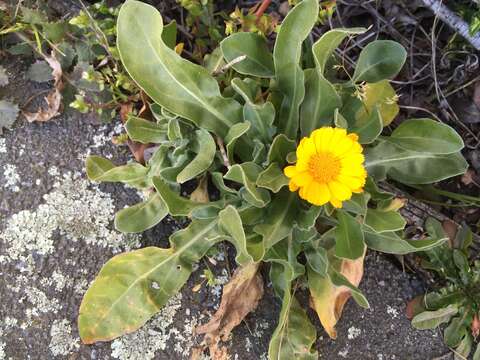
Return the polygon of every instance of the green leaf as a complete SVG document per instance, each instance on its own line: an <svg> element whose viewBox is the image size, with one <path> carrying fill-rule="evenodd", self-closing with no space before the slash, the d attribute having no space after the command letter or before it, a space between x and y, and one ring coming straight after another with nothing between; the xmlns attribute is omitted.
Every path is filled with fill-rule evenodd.
<svg viewBox="0 0 480 360"><path fill-rule="evenodd" d="M365 224L369 227L375 232L379 233L386 232L392 232L404 229L406 221L401 214L396 211L382 211L369 208L367 212L365 219Z"/></svg>
<svg viewBox="0 0 480 360"><path fill-rule="evenodd" d="M327 252L323 247L320 246L315 248L311 247L305 251L305 254L308 264L311 268L313 270L322 276L326 276L328 268L329 262Z"/></svg>
<svg viewBox="0 0 480 360"><path fill-rule="evenodd" d="M390 137L385 137L384 139L404 149L412 151L436 154L450 154L455 153L463 149L464 145L462 138L454 129L447 125L430 119L410 119L402 122L393 132Z"/></svg>
<svg viewBox="0 0 480 360"><path fill-rule="evenodd" d="M211 172L212 181L216 188L223 194L236 194L237 192L236 190L229 187L225 185L223 177L223 174L219 172L213 172L212 174Z"/></svg>
<svg viewBox="0 0 480 360"><path fill-rule="evenodd" d="M364 28L336 28L328 31L321 36L313 46L313 51L317 67L319 68L322 75L323 75L326 69L326 65L328 60L332 57L334 51L342 42L345 38L351 35L356 35L365 33L368 30Z"/></svg>
<svg viewBox="0 0 480 360"><path fill-rule="evenodd" d="M367 211L367 205L370 199L370 195L367 191L359 194L353 194L352 198L351 199L344 202L343 203L343 209L346 211L359 215L365 215Z"/></svg>
<svg viewBox="0 0 480 360"><path fill-rule="evenodd" d="M365 123L358 127L354 126L349 131L356 133L359 137L359 142L362 144L369 144L376 140L381 133L383 129L383 124L382 120L381 115L377 108L375 107L368 118Z"/></svg>
<svg viewBox="0 0 480 360"><path fill-rule="evenodd" d="M323 126L330 125L334 116L335 110L341 106L341 98L337 93L333 85L323 77L319 68L315 69L305 69L305 96L300 108L300 124L302 136L307 136L314 130Z"/></svg>
<svg viewBox="0 0 480 360"><path fill-rule="evenodd" d="M442 244L448 240L448 238L416 240L405 240L393 232L376 233L364 228L365 241L368 247L374 250L386 253L402 255L414 252L425 251L433 248Z"/></svg>
<svg viewBox="0 0 480 360"><path fill-rule="evenodd" d="M125 128L129 136L132 140L146 144L151 143L161 143L167 140L166 131L165 127L157 123L140 118L132 116L131 115L125 124Z"/></svg>
<svg viewBox="0 0 480 360"><path fill-rule="evenodd" d="M429 329L433 329L444 323L448 322L452 317L458 313L458 308L452 304L447 307L434 311L425 311L415 316L412 320L412 326L417 329L424 330Z"/></svg>
<svg viewBox="0 0 480 360"><path fill-rule="evenodd" d="M287 138L284 134L279 134L274 138L268 153L268 163L275 162L283 166L286 162L287 155L291 152L294 152L296 149L296 142Z"/></svg>
<svg viewBox="0 0 480 360"><path fill-rule="evenodd" d="M270 201L270 195L267 190L257 188L256 183L257 178L260 173L262 168L256 164L251 162L247 162L240 165L236 164L231 167L224 177L225 179L237 182L243 185L248 197L249 202L253 205L257 207L263 207L267 205Z"/></svg>
<svg viewBox="0 0 480 360"><path fill-rule="evenodd" d="M473 356L473 360L480 360L480 344L477 344L477 346L475 352Z"/></svg>
<svg viewBox="0 0 480 360"><path fill-rule="evenodd" d="M244 265L254 261L247 249L247 242L243 226L242 221L238 212L235 207L229 205L219 213L219 225L218 223L219 229L229 237L229 241L233 243L235 247L237 252L236 261L239 265Z"/></svg>
<svg viewBox="0 0 480 360"><path fill-rule="evenodd" d="M235 161L234 158L234 152L235 146L237 142L240 137L247 133L251 126L250 122L242 122L236 124L231 127L226 136L224 140L226 144L227 158L232 165Z"/></svg>
<svg viewBox="0 0 480 360"><path fill-rule="evenodd" d="M314 360L318 359L318 354L311 349L316 339L316 332L315 328L311 323L307 315L293 295L288 291L284 297L277 327L274 332L270 341L268 353L269 359L282 360L296 359L297 360Z"/></svg>
<svg viewBox="0 0 480 360"><path fill-rule="evenodd" d="M193 122L198 126L214 133L222 137L226 135L230 127L236 123L242 121L242 108L234 99L222 97L216 80L211 76L205 68L183 59L165 44L162 38L163 24L162 17L155 8L139 1L129 0L121 8L117 22L118 36L117 42L121 60L129 74L146 93L157 103L171 112L176 114Z"/></svg>
<svg viewBox="0 0 480 360"><path fill-rule="evenodd" d="M406 184L427 184L443 180L458 175L464 174L469 165L460 153L448 154L433 154L426 152L415 152L403 149L387 141L382 141L377 145L368 149L365 154L366 159L365 166L370 175L380 179L386 174L393 179Z"/></svg>
<svg viewBox="0 0 480 360"><path fill-rule="evenodd" d="M153 177L153 184L158 194L161 198L167 209L169 214L173 216L190 216L192 211L197 208L205 206L205 203L195 202L188 199L173 191L170 187L162 178L158 177Z"/></svg>
<svg viewBox="0 0 480 360"><path fill-rule="evenodd" d="M278 126L279 132L292 139L296 138L299 122L299 108L305 94L304 81L304 74L299 65L301 55L302 43L309 34L317 20L319 7L317 0L304 0L292 9L287 15L283 21L277 36L273 53L275 70L275 76L277 83L277 89L283 96L280 108L278 120Z"/></svg>
<svg viewBox="0 0 480 360"><path fill-rule="evenodd" d="M296 194L284 189L277 194L267 208L263 223L255 226L254 231L262 236L266 249L268 249L291 234L293 230L293 226L297 216L299 203Z"/></svg>
<svg viewBox="0 0 480 360"><path fill-rule="evenodd" d="M79 310L78 326L81 339L84 343L89 344L99 341L108 341L124 334L131 333L142 326L165 305L169 298L179 291L188 279L193 269L193 264L202 258L209 248L222 239L218 234L216 221L197 221L192 222L188 227L173 234L170 238L172 247L168 249L149 247L115 256L105 264L85 295Z"/></svg>
<svg viewBox="0 0 480 360"><path fill-rule="evenodd" d="M468 332L455 350L454 356L454 360L463 360L468 359L472 349L473 342L473 338Z"/></svg>
<svg viewBox="0 0 480 360"><path fill-rule="evenodd" d="M243 56L246 58L232 65L235 70L241 74L259 77L265 77L269 78L274 76L274 67L272 55L268 48L266 40L264 37L258 34L250 32L238 32L240 33L235 33L222 40L220 44L223 55L227 63L233 62Z"/></svg>
<svg viewBox="0 0 480 360"><path fill-rule="evenodd" d="M407 53L403 46L396 42L389 40L377 40L370 43L361 51L355 70L352 80L357 83L364 81L371 83L378 82L385 79L393 78L401 69L405 62Z"/></svg>
<svg viewBox="0 0 480 360"><path fill-rule="evenodd" d="M282 298L282 308L280 314L278 323L270 341L268 355L270 359L282 360L299 359L311 360L318 359L318 354L311 349L316 339L316 331L314 326L310 322L305 312L291 292L292 281L301 274L299 273L297 258L299 249L295 247L290 236L287 243L280 243L269 251L265 260L271 262L270 277L274 289L277 295Z"/></svg>
<svg viewBox="0 0 480 360"><path fill-rule="evenodd" d="M337 209L337 216L338 224L335 231L335 237L336 241L335 250L335 255L338 257L354 260L362 256L363 256L365 248L364 235L360 223L352 216L346 212Z"/></svg>
<svg viewBox="0 0 480 360"><path fill-rule="evenodd" d="M468 315L468 311L464 311L464 313L460 316L453 318L449 324L444 331L444 340L447 346L453 347L457 347L459 345L463 338L467 333L467 324L466 319Z"/></svg>
<svg viewBox="0 0 480 360"><path fill-rule="evenodd" d="M210 166L213 163L216 151L216 145L214 140L208 131L201 129L195 131L195 135L192 150L197 153L194 158L177 176L177 182L182 184L198 176L207 170Z"/></svg>
<svg viewBox="0 0 480 360"><path fill-rule="evenodd" d="M284 175L282 170L277 163L271 163L264 171L260 173L258 177L256 182L257 186L269 189L276 194L283 187L288 185L289 179Z"/></svg>
<svg viewBox="0 0 480 360"><path fill-rule="evenodd" d="M121 166L115 166L110 160L97 156L89 156L86 161L86 172L89 179L98 182L123 182L129 184L142 183L145 179L148 173L148 168L145 167L138 163L131 163Z"/></svg>
<svg viewBox="0 0 480 360"><path fill-rule="evenodd" d="M177 25L176 20L172 20L170 23L164 26L162 34L162 38L166 46L167 46L171 49L174 49L176 45L177 29Z"/></svg>
<svg viewBox="0 0 480 360"><path fill-rule="evenodd" d="M316 206L311 206L307 209L300 209L301 213L298 217L296 221L296 226L301 230L309 230L315 227L316 222L322 211L322 207Z"/></svg>
<svg viewBox="0 0 480 360"><path fill-rule="evenodd" d="M128 207L117 212L115 216L115 228L119 231L126 233L133 233L142 232L156 225L168 214L168 210L159 194L151 194L148 200L130 207Z"/></svg>

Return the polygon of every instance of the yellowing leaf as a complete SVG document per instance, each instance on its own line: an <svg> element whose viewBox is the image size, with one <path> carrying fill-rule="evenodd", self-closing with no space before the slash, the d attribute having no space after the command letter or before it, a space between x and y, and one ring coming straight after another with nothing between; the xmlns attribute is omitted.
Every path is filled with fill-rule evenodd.
<svg viewBox="0 0 480 360"><path fill-rule="evenodd" d="M399 113L399 107L397 103L398 97L394 89L388 80L384 80L379 82L366 84L364 88L364 107L360 108L357 113L357 119L367 119L376 105L383 121L383 126L388 126Z"/></svg>
<svg viewBox="0 0 480 360"><path fill-rule="evenodd" d="M317 313L321 323L328 335L334 339L337 337L335 326L341 316L345 304L352 294L352 290L346 286L335 286L330 277L330 276L323 277L316 272L309 268L308 271L308 280L311 294L312 306ZM344 276L353 286L358 286L363 276L364 258L365 254L356 260L340 260L335 266L340 274Z"/></svg>

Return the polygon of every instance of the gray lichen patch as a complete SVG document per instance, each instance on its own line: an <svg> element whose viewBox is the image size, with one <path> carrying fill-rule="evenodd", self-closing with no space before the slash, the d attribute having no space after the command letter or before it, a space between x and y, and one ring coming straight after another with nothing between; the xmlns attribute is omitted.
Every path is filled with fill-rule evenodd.
<svg viewBox="0 0 480 360"><path fill-rule="evenodd" d="M78 349L80 345L78 339L72 336L72 331L70 323L66 318L61 320L55 320L52 325L50 332L51 340L49 345L49 349L55 357L61 355L65 356L70 354L74 351Z"/></svg>
<svg viewBox="0 0 480 360"><path fill-rule="evenodd" d="M19 260L26 261L30 254L48 255L55 251L55 233L58 232L73 242L82 240L89 246L111 247L115 253L123 249L137 248L140 244L138 237L126 235L109 229L115 210L114 202L109 194L101 192L97 187L93 186L78 174L66 174L53 185L54 190L43 197L45 202L35 210L24 210L12 216L7 222L6 228L0 235L0 239L4 241L8 247L6 254L0 257L0 262Z"/></svg>
<svg viewBox="0 0 480 360"><path fill-rule="evenodd" d="M4 182L3 186L7 189L13 192L17 192L20 191L19 183L20 181L20 177L17 171L17 169L15 165L11 164L6 164L3 168L3 174Z"/></svg>

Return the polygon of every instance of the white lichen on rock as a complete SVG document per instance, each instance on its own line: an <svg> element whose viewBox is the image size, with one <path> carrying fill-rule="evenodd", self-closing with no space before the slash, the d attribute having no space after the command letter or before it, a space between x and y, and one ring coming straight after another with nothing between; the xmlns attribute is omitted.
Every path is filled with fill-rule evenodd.
<svg viewBox="0 0 480 360"><path fill-rule="evenodd" d="M361 335L361 329L354 327L356 326L351 326L348 330L348 334L347 336L349 340L352 340L356 338Z"/></svg>
<svg viewBox="0 0 480 360"><path fill-rule="evenodd" d="M34 211L24 210L12 216L7 222L5 230L0 234L0 238L8 245L6 256L9 260L26 260L28 254L35 253L41 255L52 254L55 248L55 232L59 232L68 239L75 242L81 240L85 241L87 245L94 245L112 248L115 253L123 249L137 248L140 244L138 236L127 235L114 231L109 228L115 209L113 201L109 194L101 192L98 188L92 185L78 174L67 174L54 184L54 190L43 197L45 202Z"/></svg>
<svg viewBox="0 0 480 360"><path fill-rule="evenodd" d="M155 353L159 350L165 350L168 341L172 334L171 327L174 322L175 315L182 305L181 301L182 297L180 292L170 299L158 314L153 317L153 319L140 329L133 333L129 334L117 339L111 343L112 354L110 355L114 358L124 360L150 360L155 357Z"/></svg>
<svg viewBox="0 0 480 360"><path fill-rule="evenodd" d="M20 181L20 177L17 171L17 169L15 165L11 164L6 164L3 168L4 185L3 186L9 190L13 192L17 192L21 189L18 185Z"/></svg>
<svg viewBox="0 0 480 360"><path fill-rule="evenodd" d="M55 320L51 327L50 333L51 339L50 343L49 348L51 352L54 356L65 356L70 354L75 350L79 348L79 340L72 336L72 331L70 323L66 318L62 320Z"/></svg>
<svg viewBox="0 0 480 360"><path fill-rule="evenodd" d="M0 154L5 154L7 153L7 149L6 142L5 138L0 138Z"/></svg>

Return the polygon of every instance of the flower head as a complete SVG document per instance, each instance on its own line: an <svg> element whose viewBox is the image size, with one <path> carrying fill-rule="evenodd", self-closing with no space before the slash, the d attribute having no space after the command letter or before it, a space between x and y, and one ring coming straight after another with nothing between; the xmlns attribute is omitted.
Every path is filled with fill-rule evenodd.
<svg viewBox="0 0 480 360"><path fill-rule="evenodd" d="M323 127L312 132L310 136L302 139L296 149L297 163L292 166L287 166L284 170L285 175L290 178L289 187L291 192L299 190L300 197L313 204L319 206L329 202L336 208L342 207L342 201L350 199L353 193L361 193L365 184L367 173L363 165L364 159L362 146L358 143L358 137L355 133L347 134L346 129L327 127Z"/></svg>

